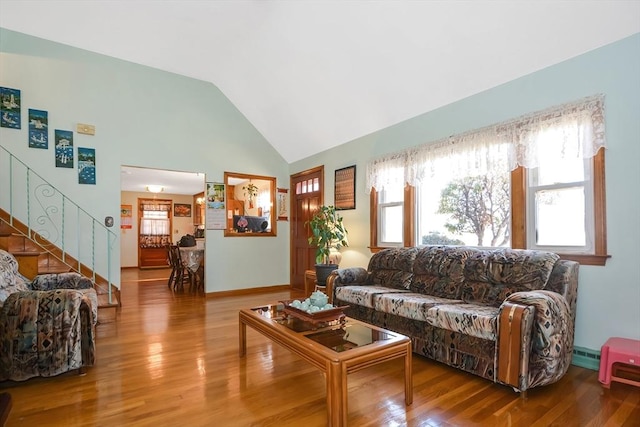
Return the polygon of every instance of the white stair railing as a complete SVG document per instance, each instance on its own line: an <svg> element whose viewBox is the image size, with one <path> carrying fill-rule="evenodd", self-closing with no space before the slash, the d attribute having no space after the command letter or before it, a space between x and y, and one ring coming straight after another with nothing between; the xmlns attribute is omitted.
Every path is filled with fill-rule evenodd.
<svg viewBox="0 0 640 427"><path fill-rule="evenodd" d="M73 269L92 279L99 286L106 282L109 303L112 303L113 266L112 259L112 248L117 239L116 234L65 195L5 148L0 145L0 208L8 213L7 223L12 226L18 221L26 226L27 230L21 234L33 240L44 250L48 252Z"/></svg>

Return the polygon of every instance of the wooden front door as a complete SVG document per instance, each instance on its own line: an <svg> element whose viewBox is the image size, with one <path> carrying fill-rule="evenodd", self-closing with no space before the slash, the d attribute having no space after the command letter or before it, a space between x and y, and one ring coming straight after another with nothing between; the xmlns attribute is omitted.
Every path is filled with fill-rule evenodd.
<svg viewBox="0 0 640 427"><path fill-rule="evenodd" d="M316 209L323 204L324 170L323 165L309 170L295 174L291 176L291 207L290 212L291 256L291 271L290 282L293 289L304 290L304 274L306 270L313 270L315 263L315 248L308 245L309 229L305 224L312 216Z"/></svg>

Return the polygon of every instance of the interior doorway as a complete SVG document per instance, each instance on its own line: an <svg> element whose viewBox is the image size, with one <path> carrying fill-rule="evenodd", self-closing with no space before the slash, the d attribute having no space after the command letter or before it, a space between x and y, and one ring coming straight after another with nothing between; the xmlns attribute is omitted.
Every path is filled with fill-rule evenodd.
<svg viewBox="0 0 640 427"><path fill-rule="evenodd" d="M204 230L204 220L199 210L198 197L205 192L205 173L166 170L131 166L121 166L121 228L120 232L121 268L144 267L140 262L141 234L142 233L139 200L162 200L170 203L170 221L169 234L165 239L167 244L175 244L185 234L195 235L199 229ZM204 247L205 233L202 233L200 244ZM147 237L143 245L149 246L150 242Z"/></svg>
<svg viewBox="0 0 640 427"><path fill-rule="evenodd" d="M323 205L324 173L324 166L320 166L290 176L290 190L291 194L290 201L291 206L290 213L290 228L291 240L290 263L291 267L290 282L293 289L304 290L304 275L306 270L313 270L315 263L315 248L310 247L308 242L309 232L306 222L310 219L319 206Z"/></svg>

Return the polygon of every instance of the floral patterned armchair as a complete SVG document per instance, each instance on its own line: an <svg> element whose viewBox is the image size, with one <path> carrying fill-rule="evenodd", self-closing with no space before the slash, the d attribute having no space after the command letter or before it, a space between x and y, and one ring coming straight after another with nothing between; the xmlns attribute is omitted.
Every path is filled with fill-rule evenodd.
<svg viewBox="0 0 640 427"><path fill-rule="evenodd" d="M97 322L97 296L90 280L77 273L47 274L38 276L31 282L18 272L18 263L10 253L0 249L0 381L8 380L21 381L37 376L49 377L77 369L81 371L86 367L93 365L95 358L95 326Z"/></svg>

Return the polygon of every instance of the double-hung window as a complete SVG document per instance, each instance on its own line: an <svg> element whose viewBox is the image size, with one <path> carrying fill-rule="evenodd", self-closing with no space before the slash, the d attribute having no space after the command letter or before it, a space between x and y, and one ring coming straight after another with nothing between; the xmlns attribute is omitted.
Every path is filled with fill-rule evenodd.
<svg viewBox="0 0 640 427"><path fill-rule="evenodd" d="M389 185L379 192L377 210L379 219L377 229L378 241L376 245L385 247L398 246L403 246L404 214L404 187L400 184Z"/></svg>
<svg viewBox="0 0 640 427"><path fill-rule="evenodd" d="M372 249L401 245L439 244L523 248L553 251L566 258L593 265L604 265L607 257L606 240L604 176L604 112L602 96L595 96L478 130L455 136L376 159L367 166L368 187L372 189ZM389 186L390 182L407 184L403 192L399 185Z"/></svg>
<svg viewBox="0 0 640 427"><path fill-rule="evenodd" d="M553 153L553 137L544 141L548 143L548 155L540 159L539 166L527 170L527 192L526 199L527 217L532 219L527 224L527 248L538 249L566 253L591 253L594 248L593 184L591 162L582 158L563 159Z"/></svg>

